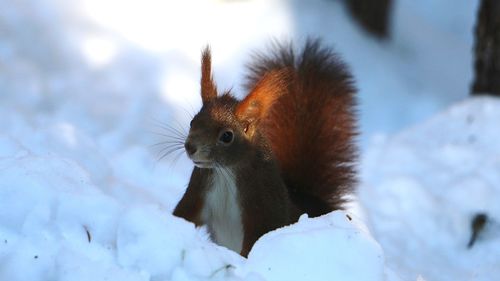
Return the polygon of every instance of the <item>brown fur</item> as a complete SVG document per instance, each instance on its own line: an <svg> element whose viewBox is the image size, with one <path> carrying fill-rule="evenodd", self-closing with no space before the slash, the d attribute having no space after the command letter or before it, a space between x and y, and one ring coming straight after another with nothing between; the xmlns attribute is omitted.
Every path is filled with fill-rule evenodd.
<svg viewBox="0 0 500 281"><path fill-rule="evenodd" d="M208 174L201 171L201 169L195 168L193 171L188 187L183 197L177 206L174 212L174 215L184 218L192 222L197 226L201 226L202 222L200 216L200 211L203 206L203 195L206 189L206 184L208 180Z"/></svg>
<svg viewBox="0 0 500 281"><path fill-rule="evenodd" d="M217 97L217 89L215 84L213 78L211 71L211 54L210 49L207 45L202 54L202 65L201 69L202 73L201 82L201 94L203 103L210 101L212 99Z"/></svg>
<svg viewBox="0 0 500 281"><path fill-rule="evenodd" d="M251 128L244 128L247 129L251 129L255 130L259 123L268 113L275 102L281 95L285 93L288 85L291 81L290 72L287 68L281 70L276 69L268 72L263 75L247 97L237 105L235 115L240 119L250 120ZM253 131L248 133L253 136Z"/></svg>
<svg viewBox="0 0 500 281"><path fill-rule="evenodd" d="M248 85L249 93L243 101L239 102L228 93L216 98L216 86L212 79L209 48L205 49L202 56L202 76L201 80L203 107L193 119L189 135L186 141L186 152L196 164L186 193L174 210L174 214L192 221L197 225L208 224L210 230L211 221L203 221L201 214L214 174L221 169L232 171L237 192L237 203L241 211L241 222L243 229L242 248L240 254L246 256L257 239L265 233L296 221L299 215L304 212L316 216L341 208L347 194L353 190L355 153L353 138L355 134L354 93L350 76L345 67L329 49L321 48L318 41L308 41L299 56L295 56L291 47L280 46L269 56L259 55L251 66ZM224 142L221 137L229 132L234 135L231 142Z"/></svg>
<svg viewBox="0 0 500 281"><path fill-rule="evenodd" d="M353 141L356 134L355 106L353 81L346 67L330 49L321 46L319 41L308 40L304 47L298 55L294 55L294 50L291 46L277 45L270 54L257 54L249 66L250 72L247 87L252 87L264 74L276 69L291 68L295 70L294 82L289 84L288 93L276 103L260 129L264 132L280 165L283 179L295 204L303 211L312 216L318 216L340 208L345 202L345 196L353 191L355 180L354 164L356 159L356 149Z"/></svg>

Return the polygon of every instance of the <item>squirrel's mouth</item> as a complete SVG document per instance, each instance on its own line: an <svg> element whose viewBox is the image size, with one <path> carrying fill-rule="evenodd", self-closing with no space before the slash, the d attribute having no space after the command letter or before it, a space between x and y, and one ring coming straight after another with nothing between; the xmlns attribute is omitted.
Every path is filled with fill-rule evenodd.
<svg viewBox="0 0 500 281"><path fill-rule="evenodd" d="M193 160L194 165L199 168L212 168L213 166L213 165L212 161L207 161Z"/></svg>

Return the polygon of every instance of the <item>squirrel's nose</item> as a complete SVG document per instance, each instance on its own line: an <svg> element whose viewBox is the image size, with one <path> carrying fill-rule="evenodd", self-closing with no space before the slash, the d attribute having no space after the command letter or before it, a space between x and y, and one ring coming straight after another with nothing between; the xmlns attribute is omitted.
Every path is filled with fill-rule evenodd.
<svg viewBox="0 0 500 281"><path fill-rule="evenodd" d="M186 141L184 147L185 145L185 149L188 154L188 155L192 155L196 153L197 149L196 146L191 143L192 142Z"/></svg>

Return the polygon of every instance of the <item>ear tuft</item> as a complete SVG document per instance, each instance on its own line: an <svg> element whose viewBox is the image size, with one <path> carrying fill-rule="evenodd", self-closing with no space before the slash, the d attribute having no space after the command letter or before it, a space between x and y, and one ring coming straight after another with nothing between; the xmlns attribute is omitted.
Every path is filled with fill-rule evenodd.
<svg viewBox="0 0 500 281"><path fill-rule="evenodd" d="M255 128L256 124L265 117L276 101L281 96L287 91L292 79L292 71L286 68L281 70L274 70L266 73L245 98L236 106L235 114L239 120L247 124L248 125L247 130L252 132L251 127Z"/></svg>
<svg viewBox="0 0 500 281"><path fill-rule="evenodd" d="M201 70L202 73L201 78L201 91L202 101L204 105L217 96L217 91L216 86L213 80L211 69L211 54L210 47L207 45L202 53Z"/></svg>

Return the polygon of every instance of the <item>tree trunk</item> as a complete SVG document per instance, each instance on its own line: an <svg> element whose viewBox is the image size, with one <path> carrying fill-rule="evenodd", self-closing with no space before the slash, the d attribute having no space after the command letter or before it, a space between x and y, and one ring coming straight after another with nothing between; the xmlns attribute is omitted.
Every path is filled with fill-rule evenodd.
<svg viewBox="0 0 500 281"><path fill-rule="evenodd" d="M352 15L364 29L374 36L381 38L385 38L389 37L389 31L391 8L392 0L345 0L348 8Z"/></svg>
<svg viewBox="0 0 500 281"><path fill-rule="evenodd" d="M475 61L474 65L475 71L475 76L472 88L472 95L486 94L500 96L500 0L482 0L479 9L475 30L475 47L474 45Z"/></svg>

